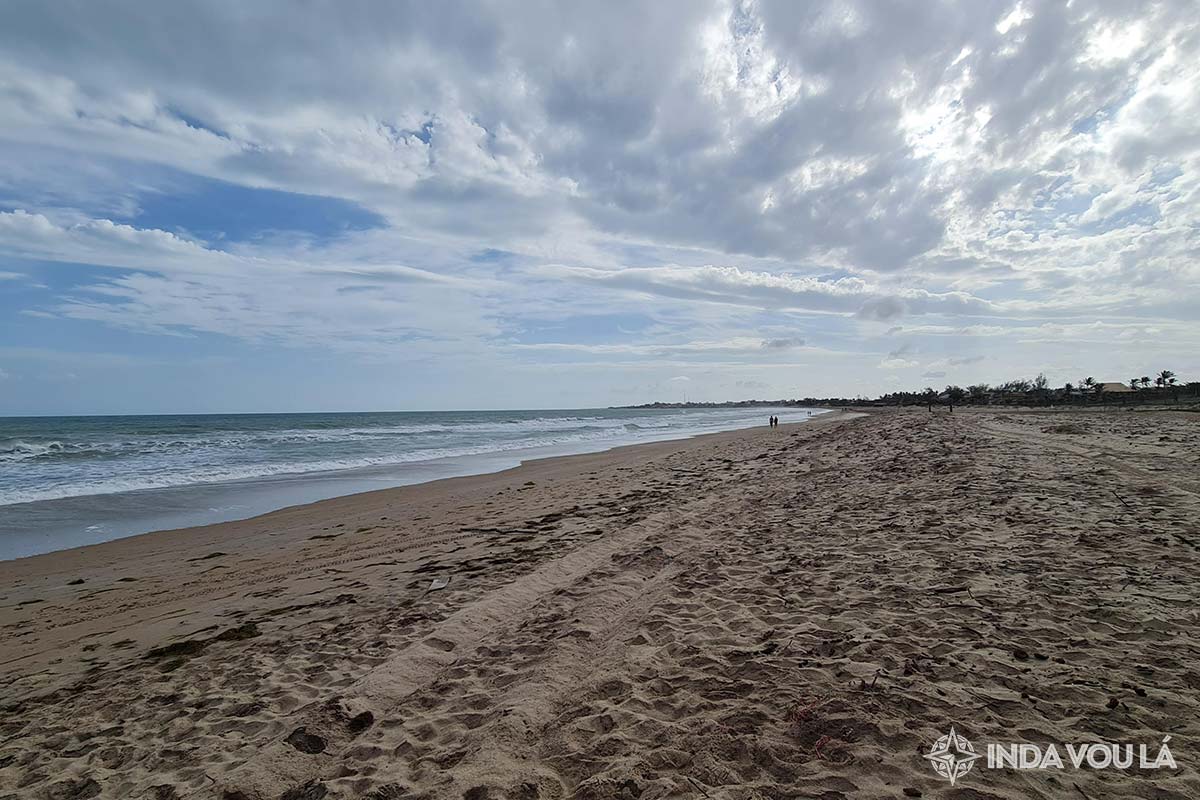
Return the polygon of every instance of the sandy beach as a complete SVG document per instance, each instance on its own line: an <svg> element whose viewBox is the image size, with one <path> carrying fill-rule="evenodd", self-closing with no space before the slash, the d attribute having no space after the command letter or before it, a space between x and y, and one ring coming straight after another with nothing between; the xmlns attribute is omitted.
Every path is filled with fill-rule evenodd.
<svg viewBox="0 0 1200 800"><path fill-rule="evenodd" d="M534 462L509 471L340 498L210 527L152 534L0 564L0 798L221 798L228 800L587 798L1200 798L1200 415L1168 412L890 411L835 412L806 424L745 430ZM952 726L982 749L982 742L1129 742L1157 748L1168 734L1178 769L973 770L952 787L923 756Z"/></svg>

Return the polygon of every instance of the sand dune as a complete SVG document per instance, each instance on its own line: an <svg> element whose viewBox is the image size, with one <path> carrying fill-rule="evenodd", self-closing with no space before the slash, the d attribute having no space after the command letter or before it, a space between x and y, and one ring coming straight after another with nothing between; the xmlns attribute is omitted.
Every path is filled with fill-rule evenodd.
<svg viewBox="0 0 1200 800"><path fill-rule="evenodd" d="M888 411L864 416L836 413L811 424L737 432L534 463L509 472L350 497L211 528L162 533L0 565L0 798L467 798L1026 798L1200 798L1200 587L1200 419L1185 415ZM922 756L951 725L974 741L1127 741L1156 745L1170 733L1178 770L974 770L952 788Z"/></svg>

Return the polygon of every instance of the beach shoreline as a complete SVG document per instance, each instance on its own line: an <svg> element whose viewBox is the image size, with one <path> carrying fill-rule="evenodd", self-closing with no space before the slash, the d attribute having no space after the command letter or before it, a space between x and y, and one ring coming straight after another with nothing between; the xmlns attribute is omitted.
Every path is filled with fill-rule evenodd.
<svg viewBox="0 0 1200 800"><path fill-rule="evenodd" d="M1086 741L1179 742L1175 772L1094 771L1057 775L978 768L967 781L980 797L1058 797L1074 783L1089 797L1196 797L1200 782L1189 743L1200 737L1200 628L1194 617L1200 563L1199 425L1191 415L875 409L822 415L807 423L746 429L529 462L510 470L347 496L215 526L153 533L0 564L0 734L0 797L323 798L937 796L948 787L921 755L952 726L974 740Z"/></svg>
<svg viewBox="0 0 1200 800"><path fill-rule="evenodd" d="M135 416L111 418L0 419L0 472L5 478L0 496L0 562L157 531L197 527L252 518L275 510L370 491L500 471L540 458L596 452L627 445L682 439L701 434L759 426L774 409L750 410L614 412L603 408L547 411L421 412ZM819 410L782 408L786 421L802 421Z"/></svg>
<svg viewBox="0 0 1200 800"><path fill-rule="evenodd" d="M312 518L316 523L331 514L342 513L345 509L323 508L325 504L355 503L355 499L369 501L384 493L420 490L426 487L457 481L456 488L469 486L474 480L495 477L505 485L516 478L509 474L526 469L532 474L560 471L572 472L584 468L585 464L575 465L572 460L613 454L619 459L639 452L651 457L672 451L682 443L736 435L767 429L766 425L752 428L738 428L643 442L616 445L599 450L524 458L514 465L492 470L432 479L383 488L352 492L307 502L292 504L244 518L226 520L205 524L155 530L127 535L104 541L9 559L0 560L0 583L12 576L4 571L5 565L27 565L33 559L75 553L83 564L95 556L103 560L109 555L104 552L105 546L131 540L147 541L145 537L171 537L173 547L187 547L186 537L191 533L210 542L215 542L228 535L236 537L240 532L226 526L240 527L261 521L269 526L272 515L284 515L290 520L298 515ZM781 424L781 428L846 418L871 411L850 409L821 409L819 413L804 421ZM608 459L600 458L599 463L607 463Z"/></svg>
<svg viewBox="0 0 1200 800"><path fill-rule="evenodd" d="M305 549L314 542L332 545L343 536L379 530L385 522L387 530L407 534L428 524L430 514L445 515L446 507L484 505L499 493L525 493L540 482L583 481L586 472L621 470L728 441L753 441L799 427L820 427L855 417L855 411L828 412L772 430L767 425L695 435L685 438L625 445L594 452L532 459L510 468L340 496L282 508L246 519L184 528L161 530L0 562L0 632L46 603L126 590L135 595L143 583L163 585L202 579L221 559L282 560L312 557ZM157 637L173 634L172 628L147 623L153 614L132 616L121 623L137 646L151 647ZM74 625L56 626L38 645L37 654L61 658L59 649L80 637ZM15 642L9 657L0 666L0 677L9 666L23 664L21 645ZM442 524L451 526L460 522L453 514ZM152 612L162 604L156 600L147 607Z"/></svg>

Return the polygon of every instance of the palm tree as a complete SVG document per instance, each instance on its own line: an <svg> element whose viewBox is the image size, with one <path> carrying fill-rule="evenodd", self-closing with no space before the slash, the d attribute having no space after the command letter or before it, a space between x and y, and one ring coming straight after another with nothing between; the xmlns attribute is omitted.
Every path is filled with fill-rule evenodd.
<svg viewBox="0 0 1200 800"><path fill-rule="evenodd" d="M1144 376L1139 379L1141 384L1143 388L1147 388L1151 385L1151 380L1148 376Z"/></svg>
<svg viewBox="0 0 1200 800"><path fill-rule="evenodd" d="M1139 378L1133 377L1135 378L1130 378L1128 382L1131 389L1135 391L1138 390Z"/></svg>
<svg viewBox="0 0 1200 800"><path fill-rule="evenodd" d="M1169 370L1164 370L1159 373L1157 382L1165 388L1165 387L1174 385L1176 381L1175 373Z"/></svg>
<svg viewBox="0 0 1200 800"><path fill-rule="evenodd" d="M1088 376L1080 382L1080 386L1079 387L1083 393L1085 402L1087 401L1087 396L1095 392L1096 382L1094 378L1090 376Z"/></svg>

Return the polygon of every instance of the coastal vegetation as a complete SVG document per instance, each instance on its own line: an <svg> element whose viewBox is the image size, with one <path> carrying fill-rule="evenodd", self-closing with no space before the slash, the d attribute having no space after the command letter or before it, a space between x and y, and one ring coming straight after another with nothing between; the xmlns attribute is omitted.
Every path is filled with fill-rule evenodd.
<svg viewBox="0 0 1200 800"><path fill-rule="evenodd" d="M801 398L715 402L659 402L627 407L632 408L726 408L763 406L812 407L937 405L1108 406L1161 405L1200 407L1200 381L1181 382L1174 370L1162 369L1153 379L1148 376L1131 377L1125 382L1103 381L1090 376L1054 388L1042 373L1031 379L1019 378L995 384L979 383L965 386L950 384L940 389L930 386L915 390L889 392L875 397L830 397L808 396Z"/></svg>

